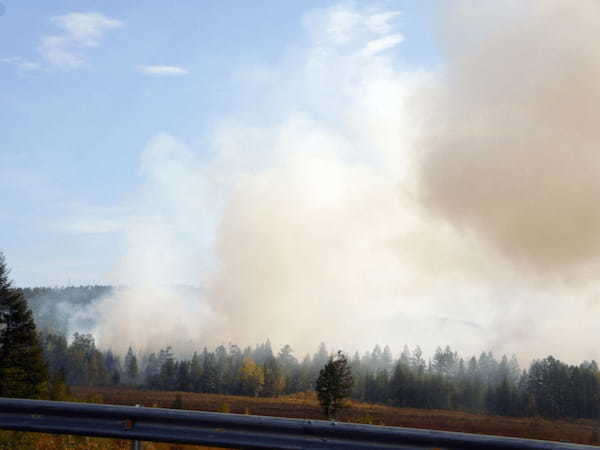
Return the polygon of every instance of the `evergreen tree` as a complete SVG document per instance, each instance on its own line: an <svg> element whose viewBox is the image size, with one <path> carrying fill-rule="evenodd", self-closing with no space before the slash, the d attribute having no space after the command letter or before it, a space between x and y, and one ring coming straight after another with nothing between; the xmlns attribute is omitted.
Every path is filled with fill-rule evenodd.
<svg viewBox="0 0 600 450"><path fill-rule="evenodd" d="M44 334L41 339L41 344L43 348L46 362L48 366L48 370L50 374L55 373L62 373L64 377L66 372L67 354L68 346L66 337L62 335L50 334Z"/></svg>
<svg viewBox="0 0 600 450"><path fill-rule="evenodd" d="M190 363L190 378L193 392L199 392L201 388L201 384L202 368L200 358L197 352L194 352L192 359Z"/></svg>
<svg viewBox="0 0 600 450"><path fill-rule="evenodd" d="M421 350L420 346L418 346L414 349L413 353L413 357L411 359L413 368L417 370L419 374L423 374L423 371L424 373L426 367L426 363L422 356L423 354L422 350Z"/></svg>
<svg viewBox="0 0 600 450"><path fill-rule="evenodd" d="M213 393L217 393L218 374L215 362L215 357L213 353L209 353L205 346L203 353L203 366L201 379L200 386L200 392Z"/></svg>
<svg viewBox="0 0 600 450"><path fill-rule="evenodd" d="M175 386L176 390L183 391L190 391L192 387L192 381L190 371L191 362L187 361L180 361L177 367L177 372Z"/></svg>
<svg viewBox="0 0 600 450"><path fill-rule="evenodd" d="M125 369L128 379L131 383L135 383L138 376L138 366L137 359L131 347L129 347L128 351L125 358Z"/></svg>
<svg viewBox="0 0 600 450"><path fill-rule="evenodd" d="M0 396L5 397L39 398L46 394L48 387L48 374L42 348L39 342L32 314L22 293L12 288L11 283L8 278L8 270L5 263L4 257L0 252Z"/></svg>
<svg viewBox="0 0 600 450"><path fill-rule="evenodd" d="M114 355L112 351L108 348L104 357L104 364L107 371L111 373L117 372L121 372L121 368L120 359L117 355Z"/></svg>
<svg viewBox="0 0 600 450"><path fill-rule="evenodd" d="M264 343L257 346L252 358L257 364L264 364L264 362L273 357L272 345L268 338Z"/></svg>
<svg viewBox="0 0 600 450"><path fill-rule="evenodd" d="M412 364L412 358L411 353L407 345L404 345L403 350L401 354L399 359L401 363L405 366L411 366Z"/></svg>
<svg viewBox="0 0 600 450"><path fill-rule="evenodd" d="M271 357L263 364L264 383L262 391L262 395L266 397L274 397L279 395L284 390L284 376L280 365L275 358Z"/></svg>
<svg viewBox="0 0 600 450"><path fill-rule="evenodd" d="M390 347L387 345L385 345L381 358L381 367L386 370L389 371L393 368L393 356Z"/></svg>
<svg viewBox="0 0 600 450"><path fill-rule="evenodd" d="M114 369L111 375L110 384L113 386L118 386L120 383L121 376L119 371Z"/></svg>
<svg viewBox="0 0 600 450"><path fill-rule="evenodd" d="M227 350L222 344L215 349L214 355L215 359L216 377L216 392L222 394L227 393L229 387L227 384L227 375L229 371L229 359Z"/></svg>
<svg viewBox="0 0 600 450"><path fill-rule="evenodd" d="M390 392L392 400L397 406L416 406L414 402L411 402L414 396L411 391L414 391L415 385L410 368L407 362L407 358L401 358L396 365L390 383Z"/></svg>
<svg viewBox="0 0 600 450"><path fill-rule="evenodd" d="M169 356L161 367L160 376L160 382L162 390L174 390L176 382L177 367L173 356Z"/></svg>
<svg viewBox="0 0 600 450"><path fill-rule="evenodd" d="M151 352L146 359L146 363L144 371L144 375L147 385L152 388L159 388L160 382L159 377L160 371L160 367L159 360L155 353Z"/></svg>
<svg viewBox="0 0 600 450"><path fill-rule="evenodd" d="M327 363L329 356L324 342L321 342L321 343L317 352L313 357L313 363L317 369Z"/></svg>
<svg viewBox="0 0 600 450"><path fill-rule="evenodd" d="M353 384L353 379L350 367L344 354L340 350L335 357L331 356L329 360L321 370L316 383L316 390L319 401L323 411L327 418L332 418L344 405L345 399L350 395Z"/></svg>
<svg viewBox="0 0 600 450"><path fill-rule="evenodd" d="M381 348L377 343L373 349L371 353L370 361L370 365L375 369L378 369L382 367L382 352Z"/></svg>
<svg viewBox="0 0 600 450"><path fill-rule="evenodd" d="M277 359L279 363L284 371L288 371L295 367L298 363L297 359L294 357L293 352L291 346L286 344L280 351Z"/></svg>
<svg viewBox="0 0 600 450"><path fill-rule="evenodd" d="M66 372L66 380L69 385L82 385L89 386L94 376L93 372L96 368L91 363L93 356L96 351L94 337L90 334L84 334L74 333L72 342L67 351Z"/></svg>
<svg viewBox="0 0 600 450"><path fill-rule="evenodd" d="M299 368L298 373L298 391L303 391L310 390L314 389L314 379L312 376L312 361L310 355L306 354Z"/></svg>

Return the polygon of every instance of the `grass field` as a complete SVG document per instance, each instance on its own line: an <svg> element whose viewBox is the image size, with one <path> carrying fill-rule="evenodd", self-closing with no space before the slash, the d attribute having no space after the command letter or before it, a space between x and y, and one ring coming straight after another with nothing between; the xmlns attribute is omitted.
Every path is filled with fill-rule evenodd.
<svg viewBox="0 0 600 450"><path fill-rule="evenodd" d="M551 421L538 418L513 418L466 413L453 411L398 408L351 401L348 409L339 415L339 421L443 430L509 436L587 444L600 445L600 423L589 420L559 421ZM297 418L323 419L314 393L304 393L274 398L260 398L179 392L154 391L131 389L72 387L71 391L72 395L81 399L101 400L105 404L130 405L139 404L143 406L170 408L178 394L182 397L184 409Z"/></svg>

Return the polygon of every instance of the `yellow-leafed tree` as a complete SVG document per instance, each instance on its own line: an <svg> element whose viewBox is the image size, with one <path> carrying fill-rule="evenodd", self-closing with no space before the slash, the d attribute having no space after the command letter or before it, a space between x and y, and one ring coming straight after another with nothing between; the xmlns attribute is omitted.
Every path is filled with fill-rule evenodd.
<svg viewBox="0 0 600 450"><path fill-rule="evenodd" d="M240 371L240 392L244 395L258 396L262 389L264 384L264 373L263 368L256 364L256 363L251 357L245 357Z"/></svg>

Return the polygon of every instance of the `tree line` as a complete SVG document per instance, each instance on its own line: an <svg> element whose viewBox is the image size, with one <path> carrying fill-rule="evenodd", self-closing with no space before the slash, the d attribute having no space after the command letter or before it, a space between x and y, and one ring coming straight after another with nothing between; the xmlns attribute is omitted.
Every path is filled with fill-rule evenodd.
<svg viewBox="0 0 600 450"><path fill-rule="evenodd" d="M32 398L61 398L66 385L101 386L133 386L152 389L270 397L315 389L318 376L332 356L323 342L314 354L298 359L289 344L274 352L269 340L252 348L232 345L201 349L188 358L178 358L169 346L156 352L137 354L131 347L124 357L97 347L93 335L76 333L70 341L61 333L37 332L31 311L21 291L12 288L2 254L0 254L0 396ZM515 357L502 356L498 359L490 352L483 352L479 356L463 357L449 347L439 348L426 360L419 346L412 350L406 348L395 358L389 346L376 346L371 350L347 359L353 382L350 393L353 399L405 407L447 409L515 416L541 416L551 418L600 418L600 374L596 361L585 361L578 365L568 365L551 356L533 361L527 369L521 369Z"/></svg>
<svg viewBox="0 0 600 450"><path fill-rule="evenodd" d="M357 400L414 408L445 409L513 416L541 416L551 418L600 418L600 373L595 361L586 361L578 365L568 365L551 356L532 362L527 370L520 368L516 358L504 356L497 359L491 352L483 352L477 357L464 358L448 346L439 349L426 361L419 346L410 351L406 346L397 358L393 357L390 347L377 346L361 355L357 351L348 361L354 382L350 396ZM62 376L68 385L105 386L134 386L149 389L269 397L313 390L320 371L331 355L325 344L321 344L314 354L298 359L289 345L285 345L278 351L274 351L269 340L254 347L241 348L236 345L221 345L211 350L204 348L188 358L177 358L170 347L146 354L136 354L131 348L123 358L110 351L96 348L92 335L75 334L70 344L62 335L45 334L40 338L50 373Z"/></svg>

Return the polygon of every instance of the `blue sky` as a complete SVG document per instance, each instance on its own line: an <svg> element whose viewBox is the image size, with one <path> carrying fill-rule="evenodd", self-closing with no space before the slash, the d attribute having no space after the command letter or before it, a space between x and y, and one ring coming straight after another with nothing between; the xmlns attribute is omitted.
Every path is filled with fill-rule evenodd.
<svg viewBox="0 0 600 450"><path fill-rule="evenodd" d="M140 171L140 155L149 140L158 133L167 132L190 146L200 159L209 149L207 143L217 123L244 110L251 121L257 96L243 80L246 67L275 66L306 39L302 19L311 11L340 3L329 1L159 1L62 1L50 2L2 0L6 10L0 18L0 130L2 138L0 152L0 243L17 285L55 285L111 282L108 276L123 251L123 231L102 220L122 213L127 204L134 202L143 180ZM372 4L401 12L398 27L406 41L392 53L398 64L414 67L429 67L438 61L433 30L436 5L430 2L390 1ZM95 219L94 226L73 225L73 219L85 215Z"/></svg>

